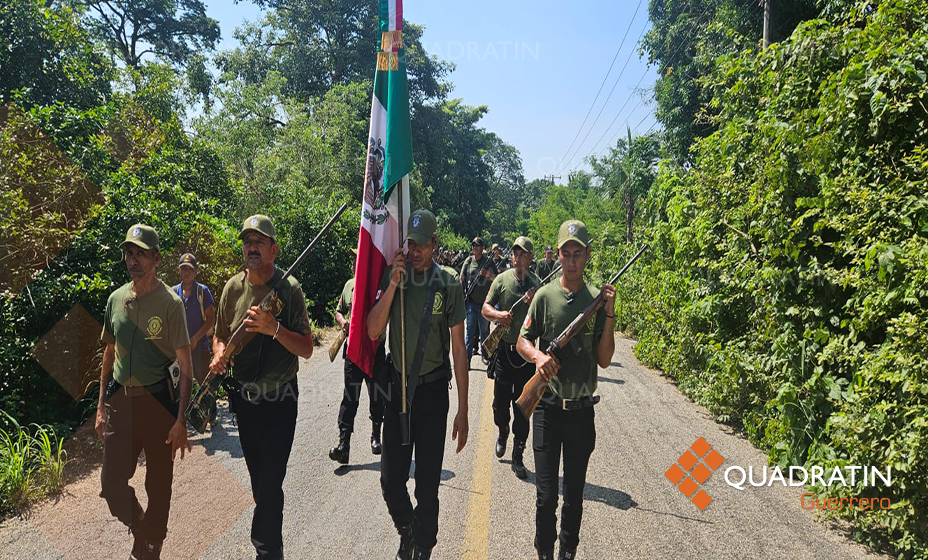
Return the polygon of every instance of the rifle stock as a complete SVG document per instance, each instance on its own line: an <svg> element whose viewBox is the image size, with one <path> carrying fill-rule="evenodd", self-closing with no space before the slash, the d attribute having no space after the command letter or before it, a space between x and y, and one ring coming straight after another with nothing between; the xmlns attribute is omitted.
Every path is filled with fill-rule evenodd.
<svg viewBox="0 0 928 560"><path fill-rule="evenodd" d="M581 329L600 308L604 302L604 297L601 290L599 295L568 325L566 329L553 340L544 352L549 355L557 355ZM537 369L535 373L525 385L521 394L515 404L526 419L529 419L542 398L548 383ZM641 255L649 247L646 243L632 258L608 283L614 285L628 269Z"/></svg>
<svg viewBox="0 0 928 560"><path fill-rule="evenodd" d="M330 362L334 362L335 358L345 341L347 337L347 333L342 329L340 329L338 337L334 340L328 351Z"/></svg>

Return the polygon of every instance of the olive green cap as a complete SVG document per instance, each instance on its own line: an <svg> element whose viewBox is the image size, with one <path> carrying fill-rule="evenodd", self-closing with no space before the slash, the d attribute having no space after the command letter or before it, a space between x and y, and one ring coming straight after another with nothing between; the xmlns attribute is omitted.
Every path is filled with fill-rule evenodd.
<svg viewBox="0 0 928 560"><path fill-rule="evenodd" d="M245 219L242 229L238 237L243 238L246 233L250 231L254 231L262 234L272 239L272 241L276 242L276 230L270 218L265 215L254 215Z"/></svg>
<svg viewBox="0 0 928 560"><path fill-rule="evenodd" d="M567 241L575 241L579 243L584 247L589 247L589 238L586 225L582 221L576 220L569 220L562 223L559 230L557 246L559 250Z"/></svg>
<svg viewBox="0 0 928 560"><path fill-rule="evenodd" d="M519 236L515 241L512 246L513 250L514 248L519 247L524 251L528 253L534 253L533 248L533 243L528 237L524 236Z"/></svg>
<svg viewBox="0 0 928 560"><path fill-rule="evenodd" d="M437 221L434 215L429 211L424 209L420 209L413 212L410 216L407 223L407 238L420 245L428 244L437 234Z"/></svg>
<svg viewBox="0 0 928 560"><path fill-rule="evenodd" d="M148 250L153 249L158 251L159 245L159 238L157 233L153 227L142 224L135 224L128 229L125 240L121 245L129 244L133 244L143 249Z"/></svg>

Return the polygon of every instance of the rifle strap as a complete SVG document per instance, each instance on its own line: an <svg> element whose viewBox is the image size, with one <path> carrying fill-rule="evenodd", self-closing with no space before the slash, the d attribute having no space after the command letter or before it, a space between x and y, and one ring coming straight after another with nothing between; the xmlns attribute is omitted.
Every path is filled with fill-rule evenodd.
<svg viewBox="0 0 928 560"><path fill-rule="evenodd" d="M419 374L424 357L424 353L427 342L435 296L438 285L440 267L434 261L431 266L422 318L419 327L419 334L412 363L407 375L407 411L411 408Z"/></svg>

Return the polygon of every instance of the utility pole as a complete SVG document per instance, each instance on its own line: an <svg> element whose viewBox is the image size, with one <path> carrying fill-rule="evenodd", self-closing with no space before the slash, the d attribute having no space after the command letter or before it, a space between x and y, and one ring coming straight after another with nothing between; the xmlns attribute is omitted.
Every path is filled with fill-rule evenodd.
<svg viewBox="0 0 928 560"><path fill-rule="evenodd" d="M764 3L763 26L763 47L766 48L770 45L772 41L771 37L772 25L772 10L771 6L772 0L760 0Z"/></svg>
<svg viewBox="0 0 928 560"><path fill-rule="evenodd" d="M550 181L550 185L555 185L555 179L556 179L560 180L561 176L557 176L551 175L546 175L542 178Z"/></svg>

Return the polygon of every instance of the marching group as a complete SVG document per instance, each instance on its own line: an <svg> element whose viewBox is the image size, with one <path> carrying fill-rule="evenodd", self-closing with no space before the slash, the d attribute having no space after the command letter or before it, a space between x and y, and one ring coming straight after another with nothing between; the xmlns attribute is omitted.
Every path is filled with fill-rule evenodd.
<svg viewBox="0 0 928 560"><path fill-rule="evenodd" d="M483 238L474 238L469 256L440 249L435 215L420 209L409 216L405 248L397 251L383 277L363 328L377 350L372 367L361 368L344 349L344 392L337 420L338 442L328 457L347 465L362 386L367 387L371 425L370 452L381 457L381 491L399 536L398 560L428 560L438 538L439 484L447 433L452 379L456 387L457 407L450 426L459 453L468 440L468 388L472 357L479 354L493 383L493 416L498 432L494 454L502 459L512 434L511 469L520 480L529 476L523 458L531 424L515 402L536 371L547 384L541 403L531 415L536 491L535 545L539 559L553 559L555 544L560 541L558 559L576 558L587 464L595 445L594 409L598 367L608 367L614 350L613 332L615 287L602 286L604 305L573 339L571 351L551 355L544 350L601 292L584 281L584 270L592 252L585 224L571 219L560 226L556 247L545 246L544 258L536 262L533 241L523 235L514 240L506 258L497 244L487 252ZM238 428L255 504L250 535L258 559L283 559L283 485L296 427L298 358L313 355L313 341L304 295L298 282L274 265L279 252L275 228L269 217L257 214L245 220L240 235L245 269L227 281L217 304L207 287L195 281L199 265L193 254L182 255L178 267L182 282L172 289L156 278L161 259L157 232L144 224L131 226L121 247L131 281L113 292L107 301L102 339L105 345L96 429L105 446L100 491L112 514L129 527L133 540L130 560L158 559L167 531L174 458L190 450L185 417L194 378L201 385L209 372L222 377ZM336 325L349 332L355 282L346 282L335 312ZM142 508L130 483L141 452L145 450L148 508ZM564 478L560 533L557 529L558 474L563 459ZM406 487L415 453L415 507ZM256 304L274 288L277 302L268 310ZM240 324L248 334L240 344L231 335ZM489 343L491 322L498 331Z"/></svg>

